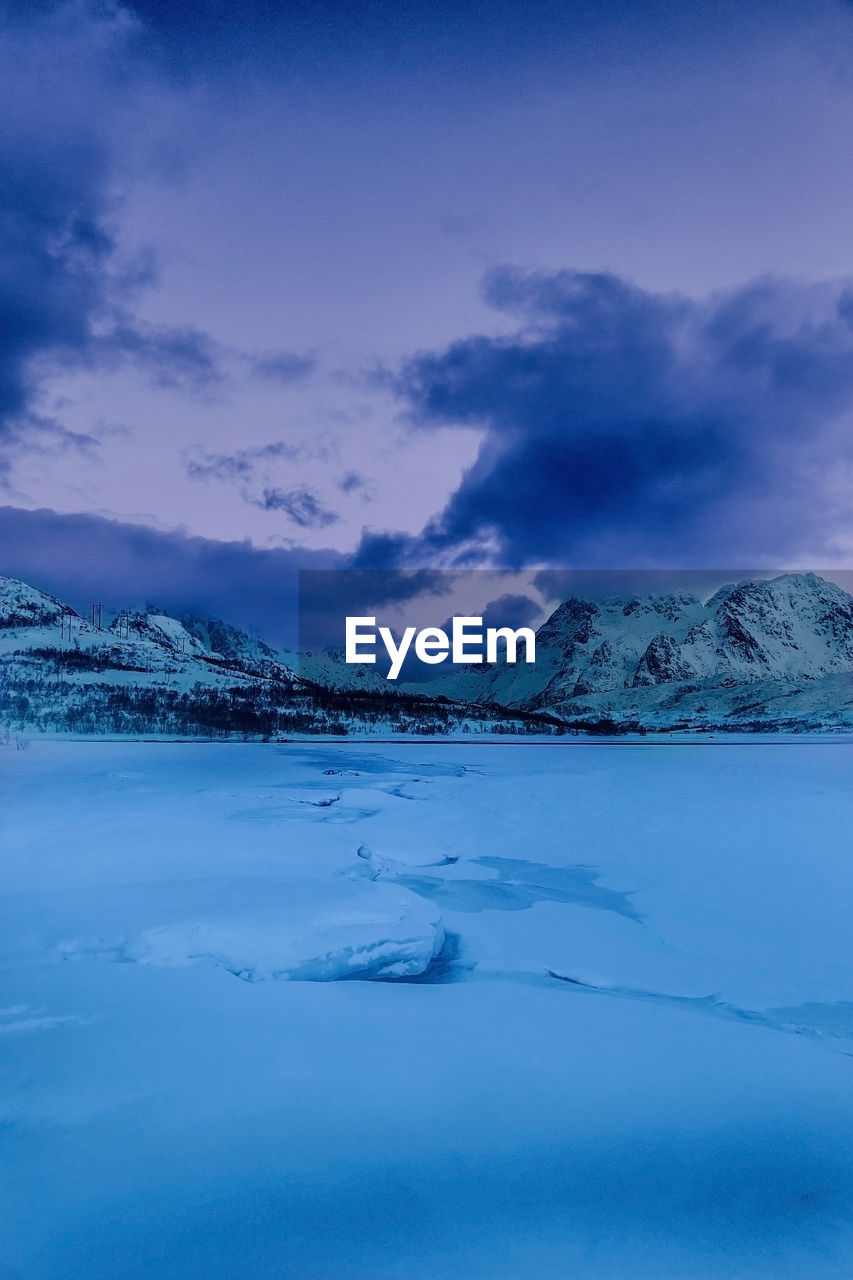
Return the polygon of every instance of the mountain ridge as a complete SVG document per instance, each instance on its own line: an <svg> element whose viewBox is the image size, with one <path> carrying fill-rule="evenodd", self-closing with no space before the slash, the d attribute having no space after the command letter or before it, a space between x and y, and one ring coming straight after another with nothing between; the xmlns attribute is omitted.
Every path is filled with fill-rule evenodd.
<svg viewBox="0 0 853 1280"><path fill-rule="evenodd" d="M176 617L153 610L122 610L97 625L51 594L12 578L0 578L0 722L11 728L95 732L238 733L267 736L295 733L478 731L503 723L509 732L726 730L820 731L853 728L853 598L835 584L809 572L727 584L704 601L689 592L609 597L595 602L573 597L559 604L537 632L537 663L464 668L432 682L392 687L370 668L349 666L333 651L304 655L282 651L224 621L189 613Z"/></svg>
<svg viewBox="0 0 853 1280"><path fill-rule="evenodd" d="M466 707L438 697L357 682L351 669L326 654L300 664L306 669L296 672L297 656L273 649L266 642L220 620L185 613L180 619L156 611L124 610L107 617L103 626L87 619L53 595L14 578L0 577L0 724L7 733L33 730L54 733L272 738L293 735L393 732L442 733L457 731L491 731L496 724L516 733L549 727L539 716L479 708L471 720ZM345 675L338 689L332 682L337 668Z"/></svg>
<svg viewBox="0 0 853 1280"><path fill-rule="evenodd" d="M537 656L535 666L498 664L479 674L473 670L440 682L449 694L531 710L547 706L551 713L579 714L578 698L691 682L705 686L746 685L769 681L806 681L853 672L853 598L836 585L814 574L784 574L777 577L729 584L704 601L685 591L656 596L609 597L597 602L572 597L560 604L537 631Z"/></svg>

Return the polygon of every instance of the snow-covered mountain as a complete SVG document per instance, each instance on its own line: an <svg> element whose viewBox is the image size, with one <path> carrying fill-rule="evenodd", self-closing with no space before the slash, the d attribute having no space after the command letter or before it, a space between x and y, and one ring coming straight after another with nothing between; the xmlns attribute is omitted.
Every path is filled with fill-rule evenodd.
<svg viewBox="0 0 853 1280"><path fill-rule="evenodd" d="M693 729L787 731L853 729L853 597L814 574L786 574L771 580L743 582L720 589L706 602L691 594L564 601L537 632L536 663L466 668L423 686L393 686L367 666L348 666L339 652L285 653L223 621L188 615L178 618L156 611L124 611L94 623L49 594L12 578L0 578L0 726L64 732L274 736L291 733L506 731L549 731L549 725L605 732Z"/></svg>
<svg viewBox="0 0 853 1280"><path fill-rule="evenodd" d="M68 666L161 676L198 678L201 670L232 673L236 670L293 681L294 673L280 662L274 650L233 627L214 620L189 617L178 619L159 612L123 611L103 619L100 625L47 593L15 579L0 576L0 652L6 661L43 660L47 652L55 650L57 655L76 655Z"/></svg>
<svg viewBox="0 0 853 1280"><path fill-rule="evenodd" d="M504 713L483 707L471 718L468 709L425 695L390 688L385 681L343 663L340 654L299 655L284 653L220 620L188 615L178 618L154 611L125 611L93 621L51 595L16 579L0 577L0 728L96 734L153 734L175 736L278 736L291 733L403 732L444 733L464 727L492 729L505 723ZM524 713L511 716L511 729L548 728Z"/></svg>
<svg viewBox="0 0 853 1280"><path fill-rule="evenodd" d="M228 705L248 711L256 702L259 708L273 695L277 703L294 701L298 689L294 673L274 658L272 650L255 652L248 637L226 626L189 619L185 622L157 612L123 611L98 625L47 593L12 578L0 578L0 719L10 725L82 732L147 732L161 722L165 732L191 732L194 719L201 718L211 729Z"/></svg>
<svg viewBox="0 0 853 1280"><path fill-rule="evenodd" d="M614 597L598 602L570 598L558 607L537 632L536 663L465 669L430 686L448 696L532 711L545 711L571 723L633 725L648 728L817 728L853 724L853 596L815 574L807 573L727 585L705 602L683 591L660 596Z"/></svg>
<svg viewBox="0 0 853 1280"><path fill-rule="evenodd" d="M378 673L374 666L363 664L347 664L343 648L329 648L299 652L285 651L283 655L303 679L337 691L354 692L384 696L393 691L384 675Z"/></svg>

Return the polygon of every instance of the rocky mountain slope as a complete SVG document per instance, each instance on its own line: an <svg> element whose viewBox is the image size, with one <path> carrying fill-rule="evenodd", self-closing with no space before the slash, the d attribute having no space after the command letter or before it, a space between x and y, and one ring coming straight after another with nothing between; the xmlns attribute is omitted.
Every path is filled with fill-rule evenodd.
<svg viewBox="0 0 853 1280"><path fill-rule="evenodd" d="M572 598L561 604L537 632L536 664L470 669L439 683L446 695L531 711L544 709L568 722L633 724L648 728L813 728L853 726L853 598L834 584L808 572L725 586L705 602L688 593L589 601Z"/></svg>
<svg viewBox="0 0 853 1280"><path fill-rule="evenodd" d="M333 651L300 656L282 652L222 621L194 616L174 617L155 611L125 611L103 618L87 619L53 596L12 578L0 578L0 727L54 732L228 736L280 736L292 733L453 732L551 732L556 728L605 732L694 730L791 732L853 729L853 597L814 574L789 574L774 579L727 585L705 602L690 594L564 601L538 631L536 665L469 667L427 685L392 686L368 667L350 667Z"/></svg>
<svg viewBox="0 0 853 1280"><path fill-rule="evenodd" d="M537 716L519 712L509 717L491 708L469 709L431 696L391 689L375 680L360 683L352 679L352 668L342 667L344 687L336 687L335 673L343 666L334 654L306 658L299 673L294 670L295 655L286 655L223 621L187 616L179 619L154 611L125 611L106 617L85 618L54 596L15 579L0 577L0 725L7 733L28 730L93 734L142 734L215 737L392 732L443 733L465 729L525 731L548 728Z"/></svg>

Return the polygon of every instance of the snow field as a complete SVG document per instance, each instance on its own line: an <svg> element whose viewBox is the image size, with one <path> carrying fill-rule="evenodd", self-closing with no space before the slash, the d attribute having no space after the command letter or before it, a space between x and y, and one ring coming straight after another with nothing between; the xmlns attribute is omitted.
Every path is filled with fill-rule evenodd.
<svg viewBox="0 0 853 1280"><path fill-rule="evenodd" d="M0 1274L12 1280L263 1280L287 1276L310 1280L558 1280L842 1280L853 1249L853 981L849 959L851 745L833 744L712 746L194 745L36 742L26 753L0 748L0 803L3 808L0 1037Z"/></svg>

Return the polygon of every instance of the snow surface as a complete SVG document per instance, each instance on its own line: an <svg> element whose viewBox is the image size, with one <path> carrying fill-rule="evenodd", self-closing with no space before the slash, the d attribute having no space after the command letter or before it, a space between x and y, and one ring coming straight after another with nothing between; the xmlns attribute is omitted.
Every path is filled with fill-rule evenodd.
<svg viewBox="0 0 853 1280"><path fill-rule="evenodd" d="M26 750L0 746L3 890L0 917L1 1274L4 1280L436 1280L636 1280L821 1280L849 1276L853 1244L853 989L849 939L853 745L836 742L725 745L191 744L36 741Z"/></svg>
<svg viewBox="0 0 853 1280"><path fill-rule="evenodd" d="M66 939L59 948L64 959L98 956L116 961L171 967L209 961L250 982L268 978L324 981L355 977L396 977L423 973L443 947L444 933L438 908L400 886L331 885L310 881L268 885L261 896L257 881L228 887L228 900L218 910L207 897L203 915L194 914L134 931L105 936L96 934ZM171 916L181 895L176 893L160 908ZM190 895L196 913L197 886Z"/></svg>

